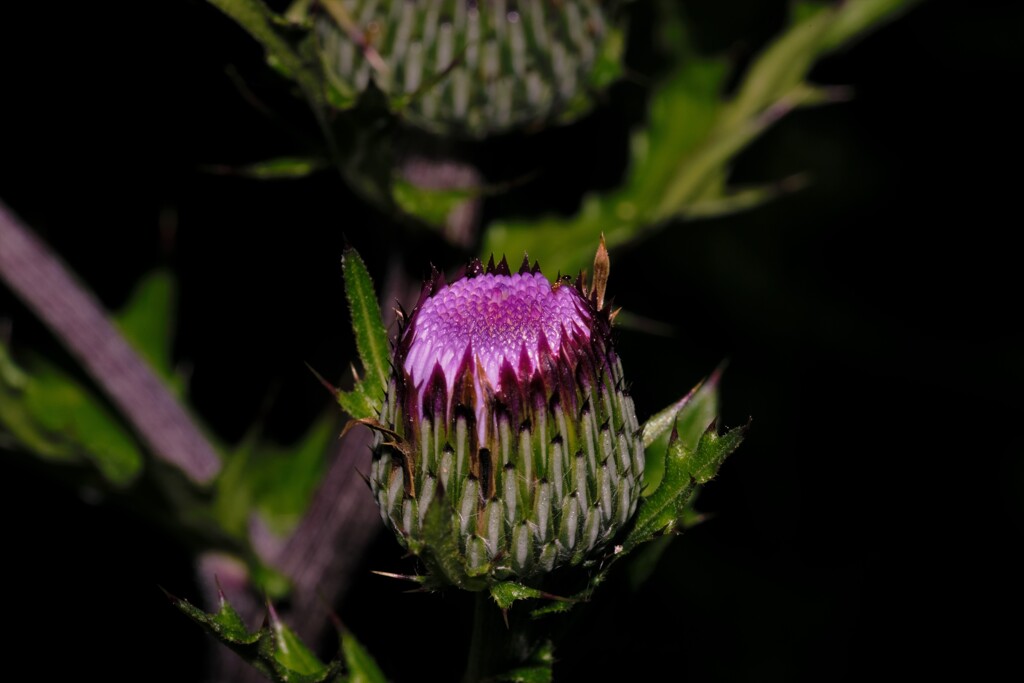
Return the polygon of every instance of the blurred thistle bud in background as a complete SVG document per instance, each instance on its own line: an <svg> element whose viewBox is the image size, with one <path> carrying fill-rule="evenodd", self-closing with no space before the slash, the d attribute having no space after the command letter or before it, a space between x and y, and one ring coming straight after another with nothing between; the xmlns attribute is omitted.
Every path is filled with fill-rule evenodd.
<svg viewBox="0 0 1024 683"><path fill-rule="evenodd" d="M472 261L464 276L449 284L435 271L397 337L391 378L376 437L370 483L384 519L397 534L401 543L427 566L429 586L450 584L480 591L498 581L535 579L561 567L582 565L596 558L630 519L637 506L645 463L641 431L611 339L611 315L603 303L608 256L601 246L592 288L563 276L553 284L525 258L517 273L511 273L504 259L497 265Z"/></svg>
<svg viewBox="0 0 1024 683"><path fill-rule="evenodd" d="M574 118L588 109L591 95L618 76L622 37L608 22L608 2L598 0L319 0L316 4L315 26L318 48L328 79L344 100L358 96L372 84L394 102L400 101L405 118L413 125L438 134L479 138L520 126Z"/></svg>

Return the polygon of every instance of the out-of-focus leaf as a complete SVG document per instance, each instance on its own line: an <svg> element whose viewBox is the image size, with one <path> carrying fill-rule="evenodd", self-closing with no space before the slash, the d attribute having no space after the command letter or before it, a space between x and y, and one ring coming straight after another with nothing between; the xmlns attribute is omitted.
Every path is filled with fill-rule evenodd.
<svg viewBox="0 0 1024 683"><path fill-rule="evenodd" d="M351 391L338 391L338 400L344 410L354 418L377 417L387 385L390 363L390 350L373 284L364 262L354 249L347 249L342 259L342 263L346 294L358 351L365 374Z"/></svg>
<svg viewBox="0 0 1024 683"><path fill-rule="evenodd" d="M418 218L431 226L439 229L443 227L448 217L456 207L480 193L480 189L434 189L421 187L397 177L392 186L392 193L397 207L407 214Z"/></svg>
<svg viewBox="0 0 1024 683"><path fill-rule="evenodd" d="M678 218L703 218L753 207L783 192L797 190L801 184L784 181L759 188L732 190L727 183L730 161L778 119L794 109L837 100L835 91L813 87L804 80L816 60L914 4L916 0L852 0L823 7L798 4L788 29L763 51L745 73L732 99L722 99L728 74L725 60L700 59L691 53L685 40L674 54L679 61L651 94L648 122L632 136L630 168L620 189L604 194L584 197L579 213L568 218L552 216L526 221L499 221L489 226L481 248L481 255L528 253L550 270L573 273L587 266L592 246L603 232L609 249L625 244ZM685 27L670 3L660 3L659 36L686 36Z"/></svg>
<svg viewBox="0 0 1024 683"><path fill-rule="evenodd" d="M622 77L623 69L622 57L625 49L625 33L617 26L609 24L607 36L601 46L584 87L577 88L572 98L567 102L557 118L557 123L566 124L578 119L591 110L595 103L594 93L601 93Z"/></svg>
<svg viewBox="0 0 1024 683"><path fill-rule="evenodd" d="M387 680L375 660L363 646L349 631L342 629L340 635L342 653L347 670L347 683L386 683Z"/></svg>
<svg viewBox="0 0 1024 683"><path fill-rule="evenodd" d="M173 368L172 351L174 330L173 325L176 302L176 286L173 276L169 271L161 269L147 274L136 286L126 305L114 319L126 339L146 360L157 374L168 384L174 386L177 382Z"/></svg>
<svg viewBox="0 0 1024 683"><path fill-rule="evenodd" d="M551 641L546 641L532 656L526 665L488 677L488 680L498 681L506 683L550 683L553 678L552 669L554 661L554 649Z"/></svg>
<svg viewBox="0 0 1024 683"><path fill-rule="evenodd" d="M829 51L840 48L854 41L871 30L887 22L895 19L923 0L861 0L853 3L848 2L839 4L837 15L822 40L822 50Z"/></svg>
<svg viewBox="0 0 1024 683"><path fill-rule="evenodd" d="M95 394L65 373L41 359L34 361L30 372L16 366L6 347L0 344L0 421L13 438L29 451L42 458L75 462L89 461L107 481L116 486L125 486L133 481L142 469L143 456L138 442Z"/></svg>
<svg viewBox="0 0 1024 683"><path fill-rule="evenodd" d="M330 167L330 163L327 159L316 157L308 157L288 156L270 159L259 162L238 166L212 166L205 169L211 173L237 176L259 180L284 180L304 178Z"/></svg>
<svg viewBox="0 0 1024 683"><path fill-rule="evenodd" d="M181 611L270 679L279 683L339 683L343 682L341 661L336 660L325 666L315 655L278 617L273 607L268 604L268 616L262 628L254 633L249 631L238 614L221 593L219 612L209 613L194 606L187 601L168 595L173 604Z"/></svg>
<svg viewBox="0 0 1024 683"><path fill-rule="evenodd" d="M634 590L638 590L653 573L660 559L672 541L672 536L664 536L653 540L641 547L630 557L626 564L626 577L630 586Z"/></svg>
<svg viewBox="0 0 1024 683"><path fill-rule="evenodd" d="M225 529L240 538L246 535L251 514L258 513L270 532L283 535L291 531L301 518L321 478L331 443L338 434L337 416L329 413L318 419L296 443L286 446L249 439L228 457L223 471L217 482L215 509L218 518Z"/></svg>
<svg viewBox="0 0 1024 683"><path fill-rule="evenodd" d="M481 254L513 254L528 253L548 271L576 272L587 265L602 232L610 249L625 243L652 221L652 209L657 206L685 156L703 140L714 121L719 104L718 99L727 72L725 63L713 60L695 60L679 66L652 94L649 118L646 128L633 134L631 142L631 164L623 187L606 195L590 195L584 199L580 212L572 218L548 217L533 221L508 221L491 224L486 232Z"/></svg>

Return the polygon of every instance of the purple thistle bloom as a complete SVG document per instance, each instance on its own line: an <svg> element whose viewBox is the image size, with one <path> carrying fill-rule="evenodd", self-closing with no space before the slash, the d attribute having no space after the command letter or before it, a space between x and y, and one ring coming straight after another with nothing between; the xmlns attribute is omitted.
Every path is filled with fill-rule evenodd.
<svg viewBox="0 0 1024 683"><path fill-rule="evenodd" d="M495 581L535 578L561 567L592 561L631 517L636 507L644 464L643 445L632 401L625 392L621 366L611 344L609 310L601 310L596 294L588 297L581 277L574 284L566 277L552 284L525 260L519 273L511 274L504 260L485 269L475 260L464 277L449 285L435 272L399 334L393 362L394 371L380 420L385 429L376 438L370 482L384 518L410 552L425 561L432 581L478 590Z"/></svg>

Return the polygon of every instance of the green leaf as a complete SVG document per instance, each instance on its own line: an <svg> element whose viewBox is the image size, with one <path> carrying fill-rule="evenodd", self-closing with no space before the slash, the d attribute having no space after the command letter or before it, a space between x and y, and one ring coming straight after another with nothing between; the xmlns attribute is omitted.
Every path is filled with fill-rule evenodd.
<svg viewBox="0 0 1024 683"><path fill-rule="evenodd" d="M249 631L238 614L221 593L218 613L208 613L194 606L187 601L167 594L173 605L270 679L279 683L341 683L341 661L334 661L327 665L323 664L292 630L281 621L273 607L268 604L268 616L262 628L255 632Z"/></svg>
<svg viewBox="0 0 1024 683"><path fill-rule="evenodd" d="M829 51L847 46L871 30L900 16L923 0L859 0L855 2L847 2L839 4L834 20L822 40L822 51Z"/></svg>
<svg viewBox="0 0 1024 683"><path fill-rule="evenodd" d="M354 249L347 249L343 255L342 264L346 292L357 348L366 375L351 392L339 392L338 399L344 409L352 416L358 418L375 417L379 412L388 380L390 365L390 350L373 284L364 262Z"/></svg>
<svg viewBox="0 0 1024 683"><path fill-rule="evenodd" d="M423 221L433 228L442 229L450 214L461 204L482 192L479 188L469 189L435 189L421 187L397 177L392 184L392 192L395 203L402 211Z"/></svg>
<svg viewBox="0 0 1024 683"><path fill-rule="evenodd" d="M550 641L546 641L531 657L526 665L489 677L488 680L498 681L508 683L550 683L553 679L552 667L554 662L553 645Z"/></svg>
<svg viewBox="0 0 1024 683"><path fill-rule="evenodd" d="M489 589L492 598L502 611L510 608L515 601L526 599L534 599L545 597L545 594L540 590L523 585L516 582L509 581L493 584Z"/></svg>
<svg viewBox="0 0 1024 683"><path fill-rule="evenodd" d="M602 92L623 76L624 68L622 59L625 48L625 34L617 25L609 25L607 35L598 52L584 86L576 89L575 93L556 117L556 122L560 124L568 124L580 118L594 108L596 98L593 94Z"/></svg>
<svg viewBox="0 0 1024 683"><path fill-rule="evenodd" d="M158 269L147 274L136 286L126 305L114 319L125 338L167 384L173 385L178 381L174 374L172 353L174 330L173 324L176 304L176 284L170 270Z"/></svg>
<svg viewBox="0 0 1024 683"><path fill-rule="evenodd" d="M268 63L284 75L297 83L315 110L320 110L325 103L322 73L319 63L287 39L278 27L286 25L286 21L275 14L261 0L207 0L237 23L265 48Z"/></svg>
<svg viewBox="0 0 1024 683"><path fill-rule="evenodd" d="M0 343L0 422L15 440L38 457L52 460L91 463L108 482L119 487L129 485L142 470L143 454L135 438L97 395L66 373L41 359L35 359L28 371L17 366L5 346Z"/></svg>
<svg viewBox="0 0 1024 683"><path fill-rule="evenodd" d="M681 163L704 138L714 124L719 94L724 86L727 70L724 62L697 59L678 66L652 94L647 126L632 136L630 167L622 188L605 195L590 195L584 199L580 212L572 218L551 216L532 221L501 221L488 226L480 254L531 254L547 271L576 272L592 261L594 246L603 232L609 249L628 242L655 221L654 207L659 204L676 174L680 171Z"/></svg>
<svg viewBox="0 0 1024 683"><path fill-rule="evenodd" d="M253 435L226 458L225 466L216 483L215 513L225 529L238 538L246 537L251 514L257 513L272 533L283 536L292 531L303 515L322 477L331 443L336 439L338 432L338 417L331 411L317 419L295 444L285 445L264 441Z"/></svg>
<svg viewBox="0 0 1024 683"><path fill-rule="evenodd" d="M362 383L357 383L356 387L350 391L339 390L337 393L337 400L344 412L351 416L363 418L376 415L379 411L379 403L366 394Z"/></svg>
<svg viewBox="0 0 1024 683"><path fill-rule="evenodd" d="M374 659L351 633L345 629L341 629L340 636L342 653L348 672L347 683L386 683L386 678Z"/></svg>
<svg viewBox="0 0 1024 683"><path fill-rule="evenodd" d="M650 495L658 486L664 474L665 468L665 458L660 456L668 447L668 435L674 428L676 436L689 449L696 447L699 438L716 417L718 408L718 384L724 366L720 366L711 375L696 386L684 397L649 419L643 428L644 445L647 453L644 475L644 495Z"/></svg>
<svg viewBox="0 0 1024 683"><path fill-rule="evenodd" d="M269 627L272 638L261 638L261 651L264 656L272 657L277 669L301 675L302 680L312 680L321 681L326 680L329 670L301 640L297 635L280 620L272 606L268 606L269 616ZM284 680L294 680L299 678L288 676Z"/></svg>
<svg viewBox="0 0 1024 683"><path fill-rule="evenodd" d="M215 174L237 176L259 180L282 180L299 179L307 177L330 167L329 160L319 157L286 156L238 166L215 166L205 167L207 171Z"/></svg>
<svg viewBox="0 0 1024 683"><path fill-rule="evenodd" d="M718 416L719 402L719 383L724 366L720 366L704 381L697 388L692 398L678 414L676 423L677 437L686 449L692 450L696 448L700 439L714 422Z"/></svg>
<svg viewBox="0 0 1024 683"><path fill-rule="evenodd" d="M249 632L240 616L221 593L219 601L219 611L215 613L208 613L194 606L186 600L180 599L167 594L173 605L195 621L202 625L221 641L230 645L253 645L261 638L259 632L253 633Z"/></svg>
<svg viewBox="0 0 1024 683"><path fill-rule="evenodd" d="M698 486L705 483L713 477L726 457L734 451L742 440L746 427L736 428L721 436L717 432L716 425L712 423L703 433L694 449L689 449L677 433L671 438L666 456L664 475L657 489L649 496L641 500L635 519L635 524L624 544L626 552L659 535L676 532L690 499Z"/></svg>
<svg viewBox="0 0 1024 683"><path fill-rule="evenodd" d="M649 448L655 440L668 433L673 427L680 412L692 399L703 383L696 386L678 401L670 405L647 420L642 428L643 446Z"/></svg>
<svg viewBox="0 0 1024 683"><path fill-rule="evenodd" d="M609 193L586 195L576 216L548 216L533 220L502 220L487 227L480 254L529 254L550 271L573 273L586 267L602 232L609 249L625 245L680 218L697 219L752 208L782 193L798 190L803 183L794 178L753 188L734 190L728 186L729 166L735 156L782 116L795 109L838 100L836 91L810 86L805 80L816 60L914 4L914 0L850 0L820 9L798 4L792 24L760 54L740 80L732 99L723 97L728 74L726 61L698 57L689 50L685 26L670 3L658 3L657 35L675 37L673 55L677 60L665 78L652 90L647 124L632 136L630 167L621 187Z"/></svg>

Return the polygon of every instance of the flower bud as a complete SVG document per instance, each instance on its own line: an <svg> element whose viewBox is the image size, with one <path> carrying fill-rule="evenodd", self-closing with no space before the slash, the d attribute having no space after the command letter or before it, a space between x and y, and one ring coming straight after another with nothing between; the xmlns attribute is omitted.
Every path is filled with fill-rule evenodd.
<svg viewBox="0 0 1024 683"><path fill-rule="evenodd" d="M611 341L609 309L603 307L603 279L589 297L581 278L574 284L567 277L551 283L524 259L522 268L513 275L504 260L485 269L475 260L462 278L448 285L436 271L398 335L393 358L393 373L381 413L369 480L383 518L410 552L424 561L432 584L452 584L477 591L497 581L535 579L554 570L592 561L631 517L637 504L644 466L644 453L639 424Z"/></svg>
<svg viewBox="0 0 1024 683"><path fill-rule="evenodd" d="M478 137L559 115L577 98L586 98L591 74L609 36L604 0L347 0L324 2L315 22L319 50L328 77L339 91L350 96L364 92L371 81L390 98L406 98L405 115L413 124L433 132Z"/></svg>

